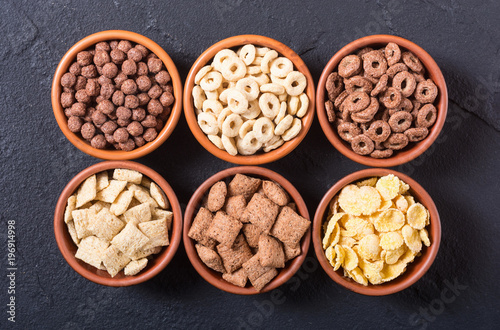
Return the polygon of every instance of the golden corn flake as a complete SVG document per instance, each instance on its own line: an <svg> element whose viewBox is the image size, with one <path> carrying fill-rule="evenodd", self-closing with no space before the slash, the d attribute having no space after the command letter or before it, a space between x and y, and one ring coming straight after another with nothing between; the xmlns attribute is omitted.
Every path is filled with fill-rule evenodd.
<svg viewBox="0 0 500 330"><path fill-rule="evenodd" d="M338 224L338 219L342 217L343 213L338 213L331 217L331 218L326 229L326 231L325 235L323 239L323 249L325 249L329 247L329 246L333 244L333 245L337 244L340 236L340 227Z"/></svg>
<svg viewBox="0 0 500 330"><path fill-rule="evenodd" d="M376 184L376 188L380 194L383 200L391 200L395 197L396 197L399 192L400 188L400 179L392 174L389 174L389 175L382 177L378 180Z"/></svg>
<svg viewBox="0 0 500 330"><path fill-rule="evenodd" d="M431 245L427 230L424 228L425 229L421 229L419 232L420 237L424 245L428 247Z"/></svg>
<svg viewBox="0 0 500 330"><path fill-rule="evenodd" d="M400 183L399 194L403 195L404 194L409 190L410 186L406 183L404 181L400 180Z"/></svg>
<svg viewBox="0 0 500 330"><path fill-rule="evenodd" d="M371 178L365 179L356 183L357 186L359 187L366 186L375 187L375 186L377 182L377 177L373 177Z"/></svg>
<svg viewBox="0 0 500 330"><path fill-rule="evenodd" d="M329 206L329 216L333 215L339 212L339 208L338 197L337 195L330 201Z"/></svg>
<svg viewBox="0 0 500 330"><path fill-rule="evenodd" d="M394 231L400 229L405 223L405 217L403 213L399 210L391 208L382 212L378 218L374 222L375 229L380 232L385 232Z"/></svg>
<svg viewBox="0 0 500 330"><path fill-rule="evenodd" d="M395 231L393 232L382 233L380 236L380 247L385 250L393 250L397 249L403 245L404 241L402 236L399 232Z"/></svg>
<svg viewBox="0 0 500 330"><path fill-rule="evenodd" d="M344 246L353 247L357 242L356 240L351 237L342 236L341 235L337 244L340 245Z"/></svg>
<svg viewBox="0 0 500 330"><path fill-rule="evenodd" d="M340 236L343 237L351 237L351 238L355 236L356 234L357 233L353 231L345 230L341 229L340 232Z"/></svg>
<svg viewBox="0 0 500 330"><path fill-rule="evenodd" d="M380 241L378 235L374 234L370 234L362 238L359 242L358 247L359 256L365 259L370 259L374 260L378 258L381 250L379 243Z"/></svg>
<svg viewBox="0 0 500 330"><path fill-rule="evenodd" d="M392 280L396 278L403 273L406 269L407 263L401 260L391 265L390 264L386 264L380 273L382 278L382 282L387 282Z"/></svg>
<svg viewBox="0 0 500 330"><path fill-rule="evenodd" d="M351 236L349 235L345 235L348 236L356 238L354 239L359 239L367 235L373 234L374 233L374 229L373 224L361 218L357 217L350 219L346 222L345 227L346 225L346 230L350 233L354 232L355 234Z"/></svg>
<svg viewBox="0 0 500 330"><path fill-rule="evenodd" d="M398 248L394 250L384 250L381 252L381 256L383 255L382 259L388 264L393 264L397 262L400 258L407 250L406 246L404 245L403 245Z"/></svg>
<svg viewBox="0 0 500 330"><path fill-rule="evenodd" d="M415 204L415 202L414 197L409 195L406 195L404 196L408 203L408 207L413 206L411 205Z"/></svg>
<svg viewBox="0 0 500 330"><path fill-rule="evenodd" d="M406 244L411 251L415 253L419 253L422 248L422 240L421 240L419 232L413 228L409 225L405 225L402 229L402 235Z"/></svg>
<svg viewBox="0 0 500 330"><path fill-rule="evenodd" d="M359 267L356 267L356 268L350 271L347 271L348 275L358 283L363 285L366 286L368 285L368 282L366 278L363 274L363 273Z"/></svg>
<svg viewBox="0 0 500 330"><path fill-rule="evenodd" d="M331 245L325 250L325 255L327 259L333 268L335 265L335 257L336 255L335 250L335 246Z"/></svg>
<svg viewBox="0 0 500 330"><path fill-rule="evenodd" d="M419 203L416 203L412 205L412 206L408 208L407 215L406 214L408 224L415 229L419 230L424 228L427 222L427 219L428 215L427 210L423 205Z"/></svg>
<svg viewBox="0 0 500 330"><path fill-rule="evenodd" d="M355 216L372 214L374 212L380 207L381 199L379 194L375 188L367 186L363 186L360 188L354 185L349 185L343 188L339 196L339 205L345 212Z"/></svg>
<svg viewBox="0 0 500 330"><path fill-rule="evenodd" d="M357 255L353 250L353 249L347 246L343 246L344 252L345 253L344 258L342 265L345 270L350 271L357 267L358 266L358 262L359 260Z"/></svg>
<svg viewBox="0 0 500 330"><path fill-rule="evenodd" d="M334 269L334 271L337 271L343 263L344 261L345 254L344 250L342 246L337 244L334 249L335 251L336 259Z"/></svg>
<svg viewBox="0 0 500 330"><path fill-rule="evenodd" d="M406 213L408 209L409 205L407 199L402 195L397 195L393 200L395 207L404 213Z"/></svg>
<svg viewBox="0 0 500 330"><path fill-rule="evenodd" d="M400 261L404 263L408 263L412 262L417 255L418 254L409 249L407 249L400 259Z"/></svg>
<svg viewBox="0 0 500 330"><path fill-rule="evenodd" d="M363 259L359 259L359 268L362 270L363 274L368 281L372 284L378 284L382 283L382 277L380 274L383 268L385 262L381 261L370 262L368 261Z"/></svg>
<svg viewBox="0 0 500 330"><path fill-rule="evenodd" d="M393 205L393 201L391 200L383 200L381 203L380 207L379 207L378 211L383 211L388 209L392 207Z"/></svg>

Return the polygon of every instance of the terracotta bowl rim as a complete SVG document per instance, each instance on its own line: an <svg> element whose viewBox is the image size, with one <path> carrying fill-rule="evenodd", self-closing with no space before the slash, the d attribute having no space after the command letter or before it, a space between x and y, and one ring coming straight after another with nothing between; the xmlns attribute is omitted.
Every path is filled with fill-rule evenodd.
<svg viewBox="0 0 500 330"><path fill-rule="evenodd" d="M320 264L329 277L342 286L354 292L365 295L374 296L380 296L392 294L403 290L409 287L415 283L428 271L435 259L438 252L441 240L441 224L439 214L435 204L431 197L422 186L413 179L402 173L390 169L382 168L371 168L362 170L349 174L333 185L326 193L319 204L314 217L313 224L313 242L315 253ZM421 203L430 211L431 223L427 227L431 241L431 247L423 247L422 256L416 257L415 261L408 265L407 271L399 277L392 281L378 285L372 285L364 286L344 277L341 269L335 272L326 258L322 245L322 227L330 201L343 187L355 181L365 178L376 176L383 176L389 174L394 174L411 186L410 190L416 201Z"/></svg>
<svg viewBox="0 0 500 330"><path fill-rule="evenodd" d="M308 229L301 241L301 254L291 261L287 263L286 267L280 270L277 276L259 292L251 286L243 288L237 286L223 280L221 274L209 269L199 258L195 248L195 242L188 235L191 224L199 205L205 194L213 184L220 180L233 176L238 173L265 178L278 182L289 194L292 199L296 203L299 214L309 220L309 215L306 204L297 190L289 181L279 174L266 168L253 166L238 166L225 169L211 176L201 184L193 194L187 206L185 213L183 239L186 253L191 263L198 273L208 282L219 289L230 293L242 295L253 295L268 292L280 286L286 282L297 272L307 256L311 239L311 228Z"/></svg>
<svg viewBox="0 0 500 330"><path fill-rule="evenodd" d="M391 167L403 164L416 158L425 152L437 138L443 128L446 118L448 106L448 93L446 83L443 75L439 67L432 57L422 48L416 44L408 40L398 36L390 35L370 35L353 41L342 48L331 58L325 67L321 75L317 86L316 101L316 110L321 127L327 138L334 147L345 156L358 163L369 166L376 167ZM324 106L325 98L325 86L328 75L336 68L343 57L350 54L363 47L386 44L392 42L411 51L420 59L428 74L433 80L438 87L439 91L438 99L434 103L438 111L438 115L435 123L431 128L428 137L420 142L416 143L409 149L397 152L389 158L385 159L376 159L369 156L363 156L355 153L346 142L341 139L333 126L329 123Z"/></svg>
<svg viewBox="0 0 500 330"><path fill-rule="evenodd" d="M73 45L65 54L60 61L54 74L51 91L51 99L53 112L59 127L68 140L76 147L85 153L94 157L106 160L126 160L135 159L146 155L155 150L167 140L174 130L180 117L182 110L182 82L176 66L164 49L151 39L137 33L123 30L107 30L92 34L82 39ZM109 40L114 40L125 39L143 45L158 56L163 62L171 77L173 88L173 92L175 99L169 118L155 140L131 151L114 150L106 149L98 149L93 147L76 134L70 131L67 125L67 120L60 102L60 96L62 92L62 88L59 82L63 74L66 73L77 53L99 42Z"/></svg>
<svg viewBox="0 0 500 330"><path fill-rule="evenodd" d="M236 164L245 165L259 165L275 161L284 157L294 150L301 142L305 137L311 126L315 115L314 107L315 105L315 90L313 78L307 66L297 53L284 44L274 39L259 35L248 34L234 36L224 39L212 45L201 54L193 64L186 79L184 89L184 113L189 127L191 131L200 144L209 152L220 159ZM285 143L280 147L267 153L261 153L254 155L247 156L239 155L231 156L224 150L220 150L212 143L198 126L192 99L192 90L194 86L194 80L196 73L212 59L219 50L244 45L249 43L261 46L265 46L275 50L281 55L285 56L293 62L295 69L300 71L306 76L307 82L306 93L309 98L309 106L307 114L302 119L303 127L299 134L293 139Z"/></svg>
<svg viewBox="0 0 500 330"><path fill-rule="evenodd" d="M59 249L64 258L71 267L79 274L90 281L103 285L117 287L128 286L138 284L146 281L152 278L162 271L170 262L174 256L179 246L182 236L182 213L180 205L175 193L166 180L158 173L145 165L130 161L104 161L88 167L80 172L70 180L61 193L56 205L54 215L54 228L55 238ZM103 270L99 270L75 258L76 246L69 235L64 219L64 213L67 200L83 181L93 174L106 170L116 168L125 168L135 170L142 173L158 184L165 193L171 205L171 210L173 214L172 230L170 236L170 245L165 248L153 258L154 265L148 265L145 270L134 276L126 276L118 274L115 278L111 278L109 274Z"/></svg>

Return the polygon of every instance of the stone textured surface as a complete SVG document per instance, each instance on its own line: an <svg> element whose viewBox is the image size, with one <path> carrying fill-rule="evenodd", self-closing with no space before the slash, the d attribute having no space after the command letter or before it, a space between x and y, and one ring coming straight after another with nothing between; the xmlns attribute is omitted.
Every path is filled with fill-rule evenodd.
<svg viewBox="0 0 500 330"><path fill-rule="evenodd" d="M2 0L0 6L0 106L2 117L0 132L0 216L1 250L5 252L7 219L14 219L17 225L18 263L16 299L18 329L44 328L65 329L140 327L206 328L261 327L285 328L372 327L395 328L493 328L500 320L498 274L500 267L499 216L500 118L498 108L500 84L500 6L498 1L318 1L305 6L299 1L240 1L218 0L210 3L189 1L25 1ZM241 297L222 292L205 282L190 264L182 246L168 268L149 282L129 288L109 288L86 281L67 265L56 246L52 225L53 211L58 195L69 180L82 169L99 161L80 152L66 140L53 118L50 101L50 84L58 61L72 44L89 34L106 29L125 29L144 34L158 43L173 57L184 80L192 63L202 51L215 42L229 36L246 33L262 34L282 41L302 56L317 81L324 65L337 50L348 42L362 36L377 33L396 34L412 40L428 51L441 67L448 84L450 99L449 115L440 138L422 157L396 169L410 175L423 185L435 200L441 216L443 231L442 245L434 265L417 284L398 294L377 298L351 293L332 282L318 265L312 250L300 272L280 289L254 297ZM292 154L267 166L288 178L304 196L312 216L323 194L340 178L364 167L342 156L330 145L316 120L306 138ZM150 155L138 160L156 170L171 183L184 207L194 190L209 176L232 165L215 158L198 145L182 117L178 127L166 143ZM6 267L2 265L0 328L6 329ZM460 283L463 290L453 293L445 283Z"/></svg>

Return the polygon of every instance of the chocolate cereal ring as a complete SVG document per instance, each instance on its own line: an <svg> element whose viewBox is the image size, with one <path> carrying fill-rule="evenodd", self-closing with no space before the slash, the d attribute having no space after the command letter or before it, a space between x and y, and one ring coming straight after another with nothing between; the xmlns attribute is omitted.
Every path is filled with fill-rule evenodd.
<svg viewBox="0 0 500 330"><path fill-rule="evenodd" d="M392 81L392 86L401 91L401 93L404 97L408 97L412 95L416 87L416 82L415 78L413 74L407 71L403 71L398 73L394 76L394 77Z"/></svg>
<svg viewBox="0 0 500 330"><path fill-rule="evenodd" d="M391 132L391 128L389 124L385 121L381 120L377 120L372 123L366 133L367 136L371 139L376 142L382 142L386 140L390 136Z"/></svg>
<svg viewBox="0 0 500 330"><path fill-rule="evenodd" d="M348 142L351 142L353 138L361 134L361 130L356 124L352 123L345 122L337 126L337 130L340 137L344 140Z"/></svg>
<svg viewBox="0 0 500 330"><path fill-rule="evenodd" d="M391 116L395 113L399 111L412 112L413 107L413 103L408 99L407 98L403 98L399 106L395 108L388 109L389 111L389 115Z"/></svg>
<svg viewBox="0 0 500 330"><path fill-rule="evenodd" d="M344 90L344 91L341 92L334 101L334 107L339 110L341 105L349 94L348 92Z"/></svg>
<svg viewBox="0 0 500 330"><path fill-rule="evenodd" d="M426 138L428 134L428 129L424 127L419 127L421 128L411 128L405 131L404 133L407 137L410 142L418 142Z"/></svg>
<svg viewBox="0 0 500 330"><path fill-rule="evenodd" d="M387 74L383 74L385 75L382 75L377 83L371 92L370 95L374 97L383 92L387 89L388 79L389 78Z"/></svg>
<svg viewBox="0 0 500 330"><path fill-rule="evenodd" d="M398 73L404 71L408 71L408 67L403 63L396 63L388 68L386 74L392 79Z"/></svg>
<svg viewBox="0 0 500 330"><path fill-rule="evenodd" d="M330 101L325 102L325 109L327 114L328 120L331 124L332 123L335 121L336 117L334 109L334 105L333 105L332 101L328 100Z"/></svg>
<svg viewBox="0 0 500 330"><path fill-rule="evenodd" d="M367 93L361 92L355 92L348 95L342 104L343 108L344 106L344 111L348 111L352 113L359 112L367 108L370 103L370 98Z"/></svg>
<svg viewBox="0 0 500 330"><path fill-rule="evenodd" d="M402 133L394 133L389 136L389 137L383 144L385 148L395 150L400 150L407 146L408 144L408 139L406 135Z"/></svg>
<svg viewBox="0 0 500 330"><path fill-rule="evenodd" d="M359 123L367 123L372 120L379 109L379 103L377 99L371 96L370 100L370 104L366 109L356 113L352 113L351 116L352 120Z"/></svg>
<svg viewBox="0 0 500 330"><path fill-rule="evenodd" d="M339 64L338 69L338 73L341 77L346 78L348 78L359 73L360 72L362 67L361 64L361 60L359 56L355 55L349 55L345 57L344 57Z"/></svg>
<svg viewBox="0 0 500 330"><path fill-rule="evenodd" d="M368 53L364 54L363 59L363 67L366 73L372 76L377 78L382 76L386 72L387 68L387 62L385 58L380 51L373 51Z"/></svg>
<svg viewBox="0 0 500 330"><path fill-rule="evenodd" d="M433 103L436 98L438 94L438 89L437 87L431 79L426 79L428 80L418 83L415 92L415 99L421 103Z"/></svg>
<svg viewBox="0 0 500 330"><path fill-rule="evenodd" d="M380 78L376 78L372 76L371 76L365 72L363 72L363 78L367 79L368 80L374 85L376 85L379 81Z"/></svg>
<svg viewBox="0 0 500 330"><path fill-rule="evenodd" d="M432 126L435 122L437 118L437 111L434 105L430 104L427 104L423 106L422 107L418 112L416 123L417 128L418 127L423 127L427 128Z"/></svg>
<svg viewBox="0 0 500 330"><path fill-rule="evenodd" d="M413 71L418 73L422 72L423 68L423 66L417 56L410 52L404 52L402 55L403 62Z"/></svg>
<svg viewBox="0 0 500 330"><path fill-rule="evenodd" d="M371 153L374 149L374 144L372 140L367 136L363 134L360 134L353 138L351 142L351 147L354 152L360 155L367 155Z"/></svg>
<svg viewBox="0 0 500 330"><path fill-rule="evenodd" d="M375 150L369 155L373 158L379 159L388 158L392 156L393 152L393 150L389 149L385 149L381 150Z"/></svg>
<svg viewBox="0 0 500 330"><path fill-rule="evenodd" d="M401 51L399 47L396 43L390 43L389 42L385 48L384 54L387 60L388 65L392 65L398 62L401 58Z"/></svg>
<svg viewBox="0 0 500 330"><path fill-rule="evenodd" d="M394 113L389 119L388 123L390 126L393 132L400 133L404 132L405 131L411 126L413 118L411 114L408 112L403 111L399 111L395 113Z"/></svg>
<svg viewBox="0 0 500 330"><path fill-rule="evenodd" d="M386 108L394 108L398 107L401 103L402 99L402 96L400 91L393 87L389 87L382 95L380 99L380 100Z"/></svg>
<svg viewBox="0 0 500 330"><path fill-rule="evenodd" d="M344 87L343 81L342 79L337 72L332 72L328 77L326 83L326 88L328 95L328 97L333 103L337 97L342 91Z"/></svg>
<svg viewBox="0 0 500 330"><path fill-rule="evenodd" d="M373 84L367 79L361 76L357 75L355 76L354 76L349 79L345 80L345 89L349 92L347 93L360 92L364 92L368 94L372 91L373 87Z"/></svg>
<svg viewBox="0 0 500 330"><path fill-rule="evenodd" d="M366 47L362 48L363 49L357 51L356 54L358 56L362 58L363 55L372 51L373 51L373 48L367 47Z"/></svg>

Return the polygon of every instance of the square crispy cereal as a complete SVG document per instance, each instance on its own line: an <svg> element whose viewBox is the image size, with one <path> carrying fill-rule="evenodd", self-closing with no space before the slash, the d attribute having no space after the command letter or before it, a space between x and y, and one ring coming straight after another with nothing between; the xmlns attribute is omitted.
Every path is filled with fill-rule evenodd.
<svg viewBox="0 0 500 330"><path fill-rule="evenodd" d="M145 187L146 189L150 189L151 182L152 182L148 177L144 176L143 177L141 182L141 186Z"/></svg>
<svg viewBox="0 0 500 330"><path fill-rule="evenodd" d="M235 219L240 220L240 217L247 205L245 197L242 195L236 195L238 196L233 196L228 198L226 202L225 209L226 213L229 215L234 217Z"/></svg>
<svg viewBox="0 0 500 330"><path fill-rule="evenodd" d="M82 209L80 210L76 210L72 211L72 215L74 223L77 236L80 239L93 235L92 231L89 228L91 222L94 221L96 214L94 210L86 209Z"/></svg>
<svg viewBox="0 0 500 330"><path fill-rule="evenodd" d="M96 268L101 269L101 263L104 257L105 251L109 244L109 243L101 239L94 236L88 236L81 240L80 244L77 251L75 255L76 258L79 259Z"/></svg>
<svg viewBox="0 0 500 330"><path fill-rule="evenodd" d="M213 219L213 215L207 208L201 207L195 217L193 221L190 229L188 233L188 236L203 245L211 248L215 246L215 241L207 236L207 231Z"/></svg>
<svg viewBox="0 0 500 330"><path fill-rule="evenodd" d="M96 190L96 176L95 174L89 177L82 183L77 192L76 199L77 197L76 204L76 208L78 208L91 201L95 199L97 191Z"/></svg>
<svg viewBox="0 0 500 330"><path fill-rule="evenodd" d="M207 231L207 235L222 244L225 245L231 246L234 242L239 233L239 232L242 227L242 223L222 211L218 211L214 217Z"/></svg>
<svg viewBox="0 0 500 330"><path fill-rule="evenodd" d="M260 291L275 277L278 273L277 269L273 268L272 269L268 271L258 278L252 281L251 279L251 282L254 288L258 291Z"/></svg>
<svg viewBox="0 0 500 330"><path fill-rule="evenodd" d="M68 231L74 243L78 246L80 242L80 240L77 235L74 222L73 220L72 220L67 223Z"/></svg>
<svg viewBox="0 0 500 330"><path fill-rule="evenodd" d="M157 247L148 249L144 249L142 248L140 249L135 253L129 256L132 260L138 260L149 256L153 254L161 253L162 247L160 246Z"/></svg>
<svg viewBox="0 0 500 330"><path fill-rule="evenodd" d="M244 195L247 200L259 189L262 180L237 173L231 181L228 186L228 196Z"/></svg>
<svg viewBox="0 0 500 330"><path fill-rule="evenodd" d="M259 260L260 260L258 253L255 255L243 264L242 266L245 270L246 273L248 277L252 283L265 273L273 269L272 267L268 267L262 266Z"/></svg>
<svg viewBox="0 0 500 330"><path fill-rule="evenodd" d="M119 218L112 214L111 214L109 210L104 207L95 217L95 221L89 221L89 225L88 228L94 235L107 241L109 241L123 229L125 225Z"/></svg>
<svg viewBox="0 0 500 330"><path fill-rule="evenodd" d="M141 271L147 266L148 260L147 258L142 258L142 259L130 261L124 269L124 274L127 276L132 276L137 274Z"/></svg>
<svg viewBox="0 0 500 330"><path fill-rule="evenodd" d="M77 196L73 195L69 197L67 201L67 205L65 209L64 218L64 222L67 223L73 220L72 213L72 211L76 209L76 197Z"/></svg>
<svg viewBox="0 0 500 330"><path fill-rule="evenodd" d="M212 212L216 212L220 210L224 206L227 194L227 187L225 181L219 181L212 185L209 191L207 198L207 208Z"/></svg>
<svg viewBox="0 0 500 330"><path fill-rule="evenodd" d="M95 198L97 200L109 203L113 203L122 190L124 189L127 183L126 181L112 180L111 179L108 186L102 190L98 192Z"/></svg>
<svg viewBox="0 0 500 330"><path fill-rule="evenodd" d="M168 230L166 218L162 220L154 220L146 222L142 222L138 224L138 228L143 233L151 240L143 246L142 249L148 249L153 248L159 246L168 246L169 244Z"/></svg>
<svg viewBox="0 0 500 330"><path fill-rule="evenodd" d="M154 208L152 211L152 220L161 220L165 219L167 223L168 230L172 230L171 229L173 217L173 212L165 210L158 208Z"/></svg>
<svg viewBox="0 0 500 330"><path fill-rule="evenodd" d="M290 246L286 244L283 244L283 247L285 255L285 262L286 262L300 255L301 253L301 249L300 244L296 246Z"/></svg>
<svg viewBox="0 0 500 330"><path fill-rule="evenodd" d="M134 196L133 192L126 190L128 191L122 191L111 205L110 208L110 212L115 215L117 216L123 214L128 209L131 202Z"/></svg>
<svg viewBox="0 0 500 330"><path fill-rule="evenodd" d="M258 250L259 259L262 266L268 267L279 268L283 268L285 264L285 255L283 250L282 245L278 240L268 235L262 234L259 239Z"/></svg>
<svg viewBox="0 0 500 330"><path fill-rule="evenodd" d="M134 170L126 169L115 169L113 172L113 179L117 180L124 181L136 184L141 184L143 175L141 173Z"/></svg>
<svg viewBox="0 0 500 330"><path fill-rule="evenodd" d="M132 260L125 255L114 245L110 245L104 252L104 256L102 261L107 270L111 277L115 276Z"/></svg>
<svg viewBox="0 0 500 330"><path fill-rule="evenodd" d="M279 211L279 206L264 196L260 194L254 194L247 206L246 211L250 212L249 213L249 221L253 224L259 227L264 233L268 234L275 221Z"/></svg>
<svg viewBox="0 0 500 330"><path fill-rule="evenodd" d="M170 206L168 200L165 195L163 191L160 189L158 185L153 182L151 182L150 187L150 193L151 197L155 200L160 208L165 209L169 208Z"/></svg>
<svg viewBox="0 0 500 330"><path fill-rule="evenodd" d="M152 217L151 212L150 204L148 203L144 203L133 207L124 212L123 217L125 221L125 222L130 223L137 224L141 222L150 221Z"/></svg>
<svg viewBox="0 0 500 330"><path fill-rule="evenodd" d="M98 173L96 176L96 187L97 191L100 191L105 188L109 185L108 174L106 171L105 171Z"/></svg>
<svg viewBox="0 0 500 330"><path fill-rule="evenodd" d="M259 247L258 246L259 238L262 232L262 230L258 227L257 226L250 223L248 224L244 224L242 229L248 243L250 247L255 248Z"/></svg>
<svg viewBox="0 0 500 330"><path fill-rule="evenodd" d="M218 272L225 273L225 268L224 268L222 260L218 254L213 250L200 244L195 245L198 255L204 264L208 266L210 268Z"/></svg>
<svg viewBox="0 0 500 330"><path fill-rule="evenodd" d="M243 235L240 234L236 239L234 243L231 247L223 245L218 245L217 250L223 262L224 267L228 273L231 273L240 268L241 268L242 264L249 260L253 255Z"/></svg>
<svg viewBox="0 0 500 330"><path fill-rule="evenodd" d="M151 204L151 207L157 207L159 206L155 199L151 197L150 193L143 187L133 184L128 187L128 190L133 191L135 199L142 203L147 203Z"/></svg>
<svg viewBox="0 0 500 330"><path fill-rule="evenodd" d="M247 282L248 277L247 276L244 269L242 268L241 268L236 271L232 273L224 273L222 276L223 279L232 284L241 287L245 287Z"/></svg>
<svg viewBox="0 0 500 330"><path fill-rule="evenodd" d="M115 245L126 255L130 257L139 251L150 239L145 235L132 223L128 223L122 231L112 239L111 243Z"/></svg>
<svg viewBox="0 0 500 330"><path fill-rule="evenodd" d="M100 201L98 201L94 203L88 208L91 209L95 211L96 214L104 208L108 209L109 211L111 204L109 203L104 202Z"/></svg>
<svg viewBox="0 0 500 330"><path fill-rule="evenodd" d="M265 180L262 184L263 191L267 198L268 198L275 203L281 206L284 206L288 204L289 200L288 195L282 187L273 181Z"/></svg>
<svg viewBox="0 0 500 330"><path fill-rule="evenodd" d="M299 244L301 239L310 226L310 221L303 217L298 214L289 207L283 207L271 231L271 235L277 238L282 242L291 246L295 246Z"/></svg>

